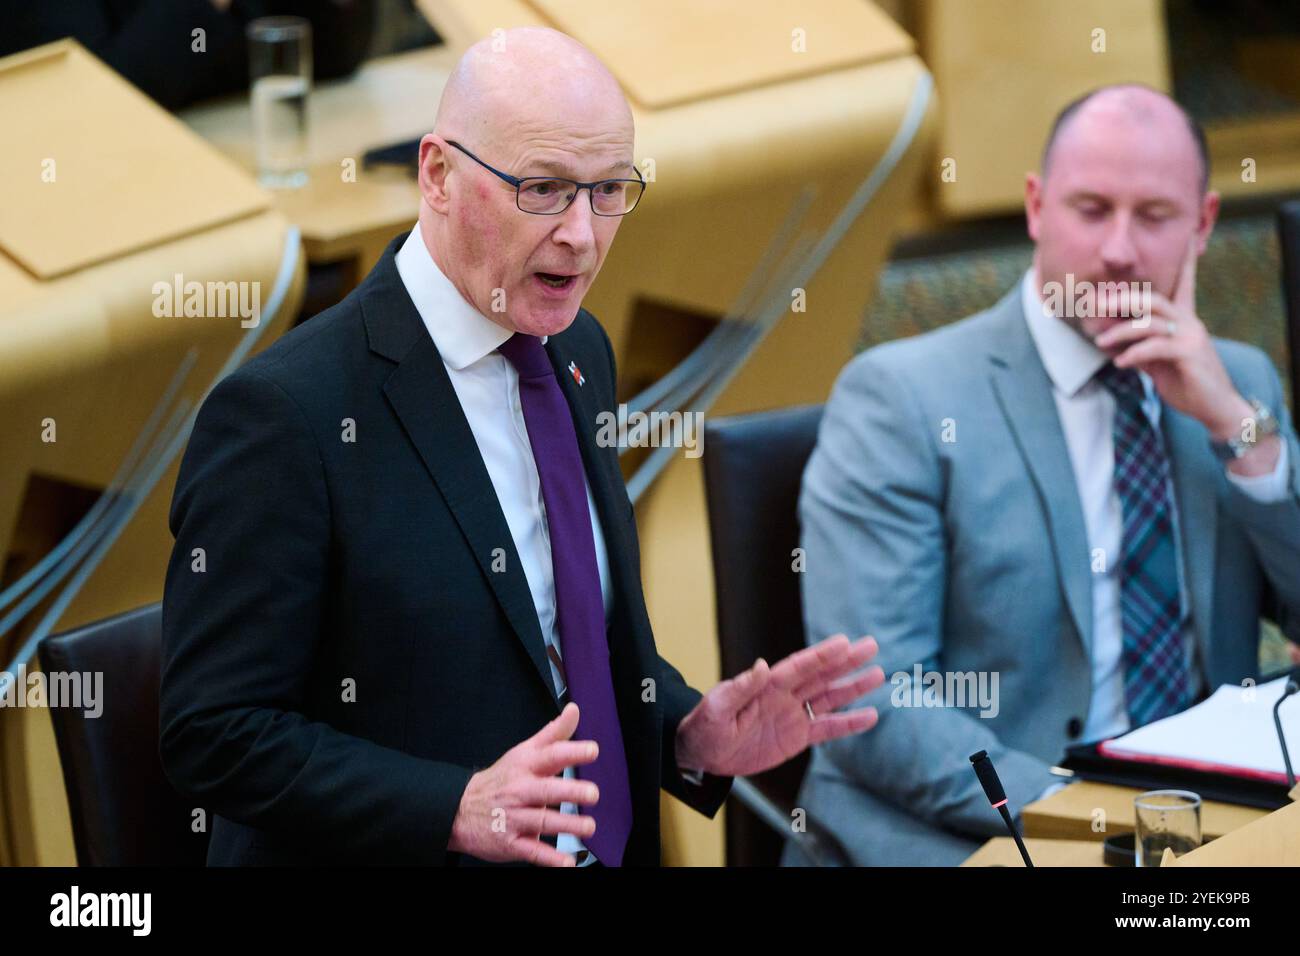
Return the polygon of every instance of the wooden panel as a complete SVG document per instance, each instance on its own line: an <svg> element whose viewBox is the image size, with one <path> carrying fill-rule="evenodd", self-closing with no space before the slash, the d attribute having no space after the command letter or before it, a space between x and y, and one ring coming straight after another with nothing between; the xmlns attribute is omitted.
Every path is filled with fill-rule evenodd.
<svg viewBox="0 0 1300 956"><path fill-rule="evenodd" d="M1135 825L1134 798L1143 792L1137 789L1084 781L1070 785L1046 798L1027 805L1021 815L1024 835L1038 838L1100 840L1110 834L1131 832ZM1267 810L1205 800L1202 807L1202 826L1204 838L1213 839L1267 815ZM1104 830L1093 830L1095 819L1104 820Z"/></svg>
<svg viewBox="0 0 1300 956"><path fill-rule="evenodd" d="M1105 867L1102 845L1096 841L1076 840L1024 839L1026 849L1035 867ZM1024 867L1024 863L1013 840L1009 836L992 838L963 862L961 867Z"/></svg>
<svg viewBox="0 0 1300 956"><path fill-rule="evenodd" d="M0 247L38 278L48 279L268 208L270 199L240 170L80 46L70 39L0 59L0 124L6 147L0 151Z"/></svg>
<svg viewBox="0 0 1300 956"><path fill-rule="evenodd" d="M1170 862L1162 862L1162 865L1193 866L1254 866L1293 867L1300 866L1300 803L1292 803L1264 817L1236 830L1223 838L1212 841Z"/></svg>
<svg viewBox="0 0 1300 956"><path fill-rule="evenodd" d="M611 14L608 0L528 0L549 22L598 53L636 104L654 109L912 53L912 41L888 15L864 0L807 0L795 5L783 0L669 0L620 6L617 16Z"/></svg>
<svg viewBox="0 0 1300 956"><path fill-rule="evenodd" d="M1035 169L1053 118L1067 102L1090 89L1113 82L1138 81L1165 91L1169 89L1169 67L1163 6L1160 0L1077 0L1066 4L1037 0L924 0L920 7L921 54L935 75L941 111L938 157L956 160L956 181L940 181L937 164L933 176L936 204L943 214L954 217L1014 212L1022 208L1025 172ZM1104 30L1105 52L1094 52L1094 30Z"/></svg>

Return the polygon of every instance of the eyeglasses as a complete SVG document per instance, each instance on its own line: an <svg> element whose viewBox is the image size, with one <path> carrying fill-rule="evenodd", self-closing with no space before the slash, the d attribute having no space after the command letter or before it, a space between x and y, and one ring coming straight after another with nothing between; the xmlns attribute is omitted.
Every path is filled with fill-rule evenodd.
<svg viewBox="0 0 1300 956"><path fill-rule="evenodd" d="M448 144L454 147L507 183L516 188L516 205L523 212L539 215L555 215L565 212L580 190L588 190L591 208L595 215L614 217L626 215L636 207L645 189L645 183L637 171L637 179L609 179L592 182L583 182L557 177L533 177L517 178L487 164L457 142L448 140Z"/></svg>

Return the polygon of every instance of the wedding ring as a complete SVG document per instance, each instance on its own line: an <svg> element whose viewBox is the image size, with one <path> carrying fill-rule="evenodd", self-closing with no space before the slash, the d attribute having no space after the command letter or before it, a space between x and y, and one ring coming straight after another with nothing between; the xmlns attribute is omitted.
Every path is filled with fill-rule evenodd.
<svg viewBox="0 0 1300 956"><path fill-rule="evenodd" d="M815 715L813 709L810 703L805 700L804 705L806 712L810 720L815 720Z"/></svg>

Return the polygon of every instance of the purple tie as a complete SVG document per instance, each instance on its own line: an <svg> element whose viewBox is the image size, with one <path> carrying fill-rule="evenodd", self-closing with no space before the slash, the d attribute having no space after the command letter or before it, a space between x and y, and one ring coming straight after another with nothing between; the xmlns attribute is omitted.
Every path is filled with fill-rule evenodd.
<svg viewBox="0 0 1300 956"><path fill-rule="evenodd" d="M570 698L580 707L580 718L575 739L596 740L600 751L596 762L576 769L577 775L599 786L600 800L589 812L596 820L596 833L584 842L605 866L620 866L631 829L632 813L626 758L612 682L602 594L584 478L584 470L571 413L540 338L518 332L498 348L518 372L520 400L529 439L537 465L551 547L563 668Z"/></svg>

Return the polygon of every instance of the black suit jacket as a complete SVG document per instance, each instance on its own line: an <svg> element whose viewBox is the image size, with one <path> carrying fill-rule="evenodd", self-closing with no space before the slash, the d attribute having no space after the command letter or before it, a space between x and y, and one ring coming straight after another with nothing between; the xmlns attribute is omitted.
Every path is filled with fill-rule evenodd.
<svg viewBox="0 0 1300 956"><path fill-rule="evenodd" d="M336 862L477 863L445 848L467 779L559 713L543 639L518 555L480 453L436 347L399 278L394 259L400 236L358 288L340 303L289 333L216 386L203 404L182 463L169 518L175 540L164 595L160 747L166 774L182 794L213 813L209 864ZM595 443L597 413L615 408L615 364L608 338L593 317L581 310L571 326L546 344L570 407L608 549L614 598L608 633L613 679L630 774L633 820L625 865L659 864L659 787L712 817L727 795L731 779L706 776L703 787L680 779L673 746L677 725L700 697L656 651L641 589L637 531L614 448ZM586 379L581 388L566 369L574 361Z"/></svg>

